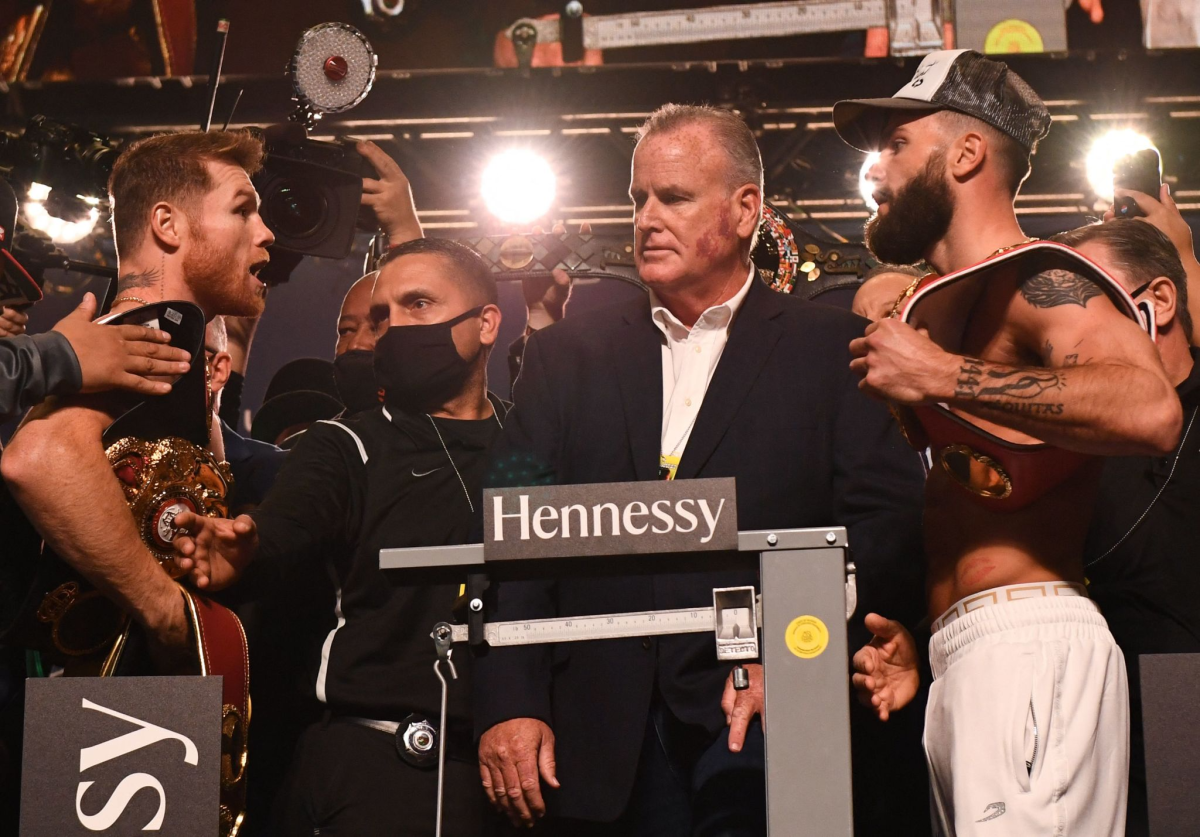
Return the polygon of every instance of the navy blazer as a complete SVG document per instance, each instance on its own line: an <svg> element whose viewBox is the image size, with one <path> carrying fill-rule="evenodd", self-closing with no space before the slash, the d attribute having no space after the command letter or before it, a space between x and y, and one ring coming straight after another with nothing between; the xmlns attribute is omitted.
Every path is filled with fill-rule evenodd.
<svg viewBox="0 0 1200 837"><path fill-rule="evenodd" d="M736 477L739 530L846 525L858 570L859 608L851 627L851 650L868 640L861 617L871 609L914 624L924 613L920 520L923 475L918 456L903 442L885 406L858 392L858 376L850 371L848 343L863 332L866 321L847 312L777 293L755 280L735 320L678 468L677 478ZM707 728L715 737L726 723L719 704L730 664L716 661L711 635L682 635L490 650L477 661L475 687L476 734L506 719L538 717L554 728L560 792L549 792L554 811L563 816L605 821L621 813L631 790L654 688L680 720ZM647 298L564 320L530 337L502 436L494 447L490 484L590 483L657 479L663 396L660 332L653 323ZM502 620L711 605L712 587L756 582L756 571L749 570L500 583L490 618Z"/></svg>

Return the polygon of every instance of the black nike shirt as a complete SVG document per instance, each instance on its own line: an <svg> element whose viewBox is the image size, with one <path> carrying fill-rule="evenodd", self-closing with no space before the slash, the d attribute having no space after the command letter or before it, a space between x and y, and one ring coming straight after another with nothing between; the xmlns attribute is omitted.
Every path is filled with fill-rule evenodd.
<svg viewBox="0 0 1200 837"><path fill-rule="evenodd" d="M297 635L314 636L305 655L316 697L335 711L377 719L401 720L412 711L436 718L440 704L440 686L432 670L436 655L429 634L435 623L449 620L460 582L412 587L379 569L379 551L384 548L465 544L481 499L481 485L489 447L498 434L506 409L500 400L490 395L497 416L477 421L452 420L376 409L351 418L313 424L288 456L271 491L253 515L261 544L245 580L258 584L277 582L301 561L325 564L338 592L336 605L315 632L297 624ZM469 655L462 651L454 658L459 677L450 690L449 715L457 720L469 720Z"/></svg>

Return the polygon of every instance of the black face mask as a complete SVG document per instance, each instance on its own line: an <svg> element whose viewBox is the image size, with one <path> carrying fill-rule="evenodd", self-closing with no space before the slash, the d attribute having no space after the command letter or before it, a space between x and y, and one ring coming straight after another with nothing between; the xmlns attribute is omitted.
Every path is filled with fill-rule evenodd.
<svg viewBox="0 0 1200 837"><path fill-rule="evenodd" d="M466 360L460 356L453 340L452 329L456 324L480 315L484 306L479 306L445 322L430 325L390 326L376 344L374 352L374 377L384 392L384 402L388 405L407 412L424 412L443 403L458 392L470 371L473 360Z"/></svg>
<svg viewBox="0 0 1200 837"><path fill-rule="evenodd" d="M350 413L359 413L379 406L381 402L379 393L380 388L375 379L374 370L374 351L361 349L347 351L336 357L333 363L335 383L342 402Z"/></svg>

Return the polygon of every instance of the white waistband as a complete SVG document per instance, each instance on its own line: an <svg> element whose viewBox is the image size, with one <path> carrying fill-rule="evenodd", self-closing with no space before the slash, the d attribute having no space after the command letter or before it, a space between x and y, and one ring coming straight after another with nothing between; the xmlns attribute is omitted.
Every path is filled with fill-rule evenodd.
<svg viewBox="0 0 1200 837"><path fill-rule="evenodd" d="M1062 596L1079 597L1087 597L1086 588L1080 584L1063 581L1020 584L997 587L964 597L954 604L932 623L931 631L935 634L956 620L971 612L981 608L1025 599L1050 598Z"/></svg>

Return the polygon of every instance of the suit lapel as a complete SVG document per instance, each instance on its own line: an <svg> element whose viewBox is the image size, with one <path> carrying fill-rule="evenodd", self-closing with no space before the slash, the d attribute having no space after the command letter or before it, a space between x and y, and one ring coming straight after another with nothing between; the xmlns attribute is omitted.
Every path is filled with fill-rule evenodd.
<svg viewBox="0 0 1200 837"><path fill-rule="evenodd" d="M779 295L766 286L757 275L732 325L727 343L708 388L694 427L683 454L676 479L694 478L717 447L757 378L775 345L782 335L782 328L772 320L782 312L783 306Z"/></svg>
<svg viewBox="0 0 1200 837"><path fill-rule="evenodd" d="M643 300L637 309L626 309L623 327L617 330L612 343L612 360L617 373L624 411L624 414L637 480L657 479L661 442L662 406L663 395L661 334L652 322L649 305Z"/></svg>

